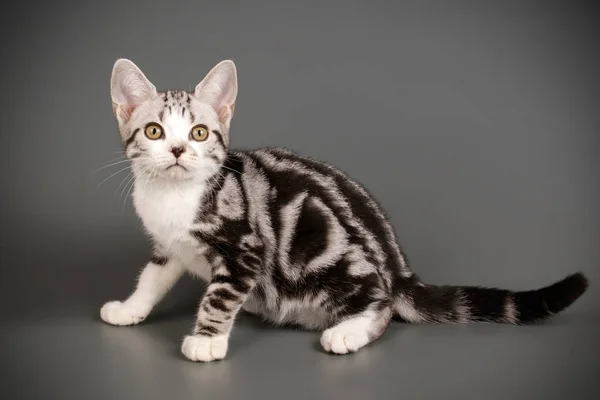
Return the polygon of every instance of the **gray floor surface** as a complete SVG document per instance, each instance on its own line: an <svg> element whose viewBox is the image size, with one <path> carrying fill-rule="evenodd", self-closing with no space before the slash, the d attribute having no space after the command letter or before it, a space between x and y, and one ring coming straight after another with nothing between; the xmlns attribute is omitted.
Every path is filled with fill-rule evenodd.
<svg viewBox="0 0 600 400"><path fill-rule="evenodd" d="M13 296L3 302L3 326L0 331L3 370L0 398L9 400L51 398L66 399L399 399L598 399L600 395L597 342L600 335L600 318L587 297L569 311L544 324L524 327L486 324L460 325L411 325L394 322L379 341L352 355L338 356L325 354L319 346L317 333L265 326L252 315L241 314L232 335L228 357L223 361L197 365L184 359L179 348L182 339L192 326L196 301L201 294L202 284L190 278L184 279L146 321L135 327L111 327L100 321L97 310L106 299L124 298L135 276L135 267L143 258L144 252L128 250L107 254L90 245L62 255L52 254L53 261L45 264L41 277L25 284L28 267L41 264L40 256L51 254L50 249L33 254L23 254L11 263L23 267L2 277L15 283L11 289ZM113 271L101 268L105 264L122 271L118 282ZM22 297L17 293L36 293L35 297ZM107 241L105 246L118 245Z"/></svg>

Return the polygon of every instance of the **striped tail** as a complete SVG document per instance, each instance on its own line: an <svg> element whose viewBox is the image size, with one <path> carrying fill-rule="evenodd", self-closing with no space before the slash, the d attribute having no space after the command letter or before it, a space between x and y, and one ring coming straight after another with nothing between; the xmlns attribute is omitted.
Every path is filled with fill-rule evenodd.
<svg viewBox="0 0 600 400"><path fill-rule="evenodd" d="M404 286L396 298L395 303L396 316L408 322L415 323L452 323L485 322L517 324L525 324L535 322L549 317L565 309L575 302L586 290L588 286L588 279L581 273L575 273L549 286L537 290L517 291L469 286L438 286L416 283Z"/></svg>

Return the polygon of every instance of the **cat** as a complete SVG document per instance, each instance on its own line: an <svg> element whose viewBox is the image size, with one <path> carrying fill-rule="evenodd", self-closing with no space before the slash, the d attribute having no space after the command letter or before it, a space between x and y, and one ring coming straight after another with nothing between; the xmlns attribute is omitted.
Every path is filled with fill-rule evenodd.
<svg viewBox="0 0 600 400"><path fill-rule="evenodd" d="M153 254L140 275L135 290L125 301L109 301L100 309L101 318L111 325L133 325L143 321L184 272L192 273L207 282L207 288L199 306L196 323L181 345L182 354L189 360L207 362L223 359L227 355L229 337L237 314L242 309L274 325L292 324L308 330L322 330L320 342L325 351L337 354L351 353L377 340L393 319L411 323L452 323L483 322L523 324L541 320L567 308L587 290L588 280L581 272L574 273L551 285L537 290L517 291L469 286L437 286L425 284L411 270L408 259L396 239L396 233L379 204L361 185L333 166L283 148L265 148L249 151L230 151L230 130L238 89L236 65L230 60L219 62L191 92L176 90L159 92L132 60L120 59L114 64L111 80L112 105L125 151L131 162L135 178L133 196L134 207L153 243Z"/></svg>

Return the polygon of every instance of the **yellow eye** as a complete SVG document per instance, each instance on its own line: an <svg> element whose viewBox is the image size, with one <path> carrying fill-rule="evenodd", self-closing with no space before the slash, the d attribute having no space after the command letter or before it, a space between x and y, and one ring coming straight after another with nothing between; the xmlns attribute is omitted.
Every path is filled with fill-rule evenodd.
<svg viewBox="0 0 600 400"><path fill-rule="evenodd" d="M149 139L154 140L160 139L163 135L163 129L158 124L152 123L145 128L145 134Z"/></svg>
<svg viewBox="0 0 600 400"><path fill-rule="evenodd" d="M192 139L199 142L204 141L208 138L209 133L208 129L205 126L199 125L193 128L190 134Z"/></svg>

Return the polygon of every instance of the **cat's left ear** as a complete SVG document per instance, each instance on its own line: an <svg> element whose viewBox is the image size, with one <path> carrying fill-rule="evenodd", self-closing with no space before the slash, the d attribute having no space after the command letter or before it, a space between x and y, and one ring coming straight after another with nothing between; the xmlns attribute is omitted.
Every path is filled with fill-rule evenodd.
<svg viewBox="0 0 600 400"><path fill-rule="evenodd" d="M156 87L148 80L144 74L132 61L125 59L118 59L114 65L111 78L111 94L114 113L120 125L127 123L136 107L155 96L157 93Z"/></svg>
<svg viewBox="0 0 600 400"><path fill-rule="evenodd" d="M238 88L236 67L233 61L229 60L225 60L216 65L195 88L195 96L200 100L212 106L221 121L228 129L233 115Z"/></svg>

